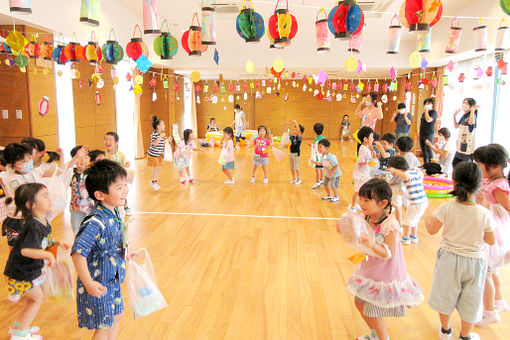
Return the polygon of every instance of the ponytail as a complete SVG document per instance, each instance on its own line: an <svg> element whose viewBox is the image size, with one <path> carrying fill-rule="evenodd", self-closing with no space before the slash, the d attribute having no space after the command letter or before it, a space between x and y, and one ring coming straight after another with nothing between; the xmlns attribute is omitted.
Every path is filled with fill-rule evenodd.
<svg viewBox="0 0 510 340"><path fill-rule="evenodd" d="M460 162L455 168L453 174L454 186L454 190L450 193L460 202L467 202L469 198L469 195L476 193L480 188L482 184L482 172L480 168L476 163L468 162Z"/></svg>

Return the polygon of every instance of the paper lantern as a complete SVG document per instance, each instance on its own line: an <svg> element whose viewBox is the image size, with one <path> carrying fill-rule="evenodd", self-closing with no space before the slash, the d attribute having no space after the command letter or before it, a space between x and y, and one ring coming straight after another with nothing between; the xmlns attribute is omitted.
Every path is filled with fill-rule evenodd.
<svg viewBox="0 0 510 340"><path fill-rule="evenodd" d="M316 37L317 53L322 54L330 52L330 43L327 24L327 19L326 14L323 6L320 11L316 15L316 20L315 24L316 32ZM319 15L323 15L321 19L319 19Z"/></svg>
<svg viewBox="0 0 510 340"><path fill-rule="evenodd" d="M108 64L116 64L123 59L124 53L123 49L118 43L116 39L114 30L112 28L109 34L109 40L103 45L102 50L103 57ZM112 32L113 34L113 40L112 37Z"/></svg>
<svg viewBox="0 0 510 340"><path fill-rule="evenodd" d="M204 0L202 0L202 13L201 11L202 17L201 36L203 45L216 45L215 19L215 14L216 0L214 0L214 6L204 6Z"/></svg>
<svg viewBox="0 0 510 340"><path fill-rule="evenodd" d="M265 33L264 21L261 15L254 11L252 0L250 1L252 8L247 8L243 7L237 17L236 22L236 30L239 35L244 39L246 43L258 43Z"/></svg>
<svg viewBox="0 0 510 340"><path fill-rule="evenodd" d="M488 31L487 27L483 23L483 18L481 18L480 21L480 26L473 28L473 37L475 49L476 52L486 51L487 49Z"/></svg>
<svg viewBox="0 0 510 340"><path fill-rule="evenodd" d="M364 14L359 6L351 1L339 1L339 4L330 11L328 18L328 26L331 32L335 37L336 39L345 40L350 39L351 35L359 33L364 23Z"/></svg>
<svg viewBox="0 0 510 340"><path fill-rule="evenodd" d="M503 19L500 24L500 27L498 28L495 46L495 50L498 51L503 51L509 48L508 40L509 36L509 27L505 25L503 27L503 23L507 20Z"/></svg>
<svg viewBox="0 0 510 340"><path fill-rule="evenodd" d="M9 0L10 10L11 13L22 14L31 14L32 12L30 1L31 0Z"/></svg>
<svg viewBox="0 0 510 340"><path fill-rule="evenodd" d="M202 45L201 38L201 29L200 24L197 13L194 13L191 24L188 31L184 33L181 39L181 44L183 48L190 56L201 56L202 52L206 52L208 45ZM193 25L196 18L197 25Z"/></svg>
<svg viewBox="0 0 510 340"><path fill-rule="evenodd" d="M395 14L392 19L390 23L389 30L389 45L387 53L390 54L398 54L400 46L402 27L398 18L397 14ZM393 23L396 18L397 23Z"/></svg>
<svg viewBox="0 0 510 340"><path fill-rule="evenodd" d="M36 35L32 35L31 40L25 47L25 53L31 58L38 58L40 55L40 50L38 42L37 44L37 39Z"/></svg>
<svg viewBox="0 0 510 340"><path fill-rule="evenodd" d="M142 33L141 28L137 24L134 29L133 37L132 37L130 41L126 46L126 53L128 57L129 57L135 61L142 55L143 55L148 58L149 53L148 49L145 43L143 42L142 37ZM135 37L137 28L140 34L140 37Z"/></svg>
<svg viewBox="0 0 510 340"><path fill-rule="evenodd" d="M405 0L402 6L404 9L405 20L410 32L418 32L429 31L431 27L437 23L441 17L443 9L442 4L440 0ZM402 22L402 15L401 20Z"/></svg>
<svg viewBox="0 0 510 340"><path fill-rule="evenodd" d="M80 10L80 22L88 24L94 26L99 26L100 3L100 0L82 0Z"/></svg>
<svg viewBox="0 0 510 340"><path fill-rule="evenodd" d="M38 107L38 111L41 116L45 116L48 114L49 110L49 97L45 96L44 95L40 101L39 100Z"/></svg>
<svg viewBox="0 0 510 340"><path fill-rule="evenodd" d="M411 53L409 57L409 63L411 67L416 68L420 67L422 61L422 57L418 51L415 51Z"/></svg>
<svg viewBox="0 0 510 340"><path fill-rule="evenodd" d="M162 33L159 27L160 18L159 20L158 0L143 0L143 16L144 30L144 34L149 35L153 35Z"/></svg>
<svg viewBox="0 0 510 340"><path fill-rule="evenodd" d="M62 44L60 44L56 46L52 53L53 60L59 64L62 65L67 63L68 59L65 54L64 52L65 50L65 46Z"/></svg>
<svg viewBox="0 0 510 340"><path fill-rule="evenodd" d="M500 4L501 8L506 14L510 15L510 0L500 0Z"/></svg>
<svg viewBox="0 0 510 340"><path fill-rule="evenodd" d="M419 32L417 38L418 52L422 53L426 53L430 52L431 46L431 34L432 30L427 32Z"/></svg>
<svg viewBox="0 0 510 340"><path fill-rule="evenodd" d="M102 58L102 53L101 48L98 47L97 42L94 31L92 31L91 34L91 41L86 45L84 49L85 59L91 63L101 62Z"/></svg>
<svg viewBox="0 0 510 340"><path fill-rule="evenodd" d="M250 60L246 62L246 71L249 73L253 73L255 70L255 66L253 62L253 61Z"/></svg>
<svg viewBox="0 0 510 340"><path fill-rule="evenodd" d="M46 35L46 41L45 41L41 44L39 44L39 56L42 58L46 60L51 60L52 58L53 49L53 45L50 40L48 35Z"/></svg>
<svg viewBox="0 0 510 340"><path fill-rule="evenodd" d="M289 13L288 6L288 0L285 0L287 5L287 9L282 8L278 8L279 2L281 0L277 0L277 1L274 13L269 19L268 24L268 33L274 41L274 47L283 47L290 46L291 40L295 37L297 33L298 27L297 21L295 17Z"/></svg>
<svg viewBox="0 0 510 340"><path fill-rule="evenodd" d="M82 46L77 42L75 41L76 42L71 41L68 45L65 46L64 52L67 58L72 62L78 62L82 59L84 59L84 50ZM73 32L73 36L75 36L74 34Z"/></svg>
<svg viewBox="0 0 510 340"><path fill-rule="evenodd" d="M154 41L153 45L155 53L158 56L163 60L169 60L173 58L177 54L178 50L178 42L176 38L170 34L167 20L165 18L161 25L161 35L157 37ZM167 32L163 32L163 25L166 25Z"/></svg>
<svg viewBox="0 0 510 340"><path fill-rule="evenodd" d="M456 53L459 45L462 34L462 29L459 25L459 22L457 17L456 17L452 19L452 22L450 27L448 40L445 52L451 54Z"/></svg>
<svg viewBox="0 0 510 340"><path fill-rule="evenodd" d="M351 38L349 42L348 52L356 53L360 53L361 51L363 40L363 27L359 32L351 36Z"/></svg>
<svg viewBox="0 0 510 340"><path fill-rule="evenodd" d="M346 70L350 72L354 72L356 69L358 65L358 63L357 59L351 56L352 57L348 57L344 63L344 66Z"/></svg>

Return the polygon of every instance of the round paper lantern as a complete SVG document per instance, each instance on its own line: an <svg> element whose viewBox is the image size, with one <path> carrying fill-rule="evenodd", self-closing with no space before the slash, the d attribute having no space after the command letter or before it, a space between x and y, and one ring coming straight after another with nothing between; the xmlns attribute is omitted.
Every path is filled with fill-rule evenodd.
<svg viewBox="0 0 510 340"><path fill-rule="evenodd" d="M215 14L216 0L214 0L214 6L204 6L204 0L202 0L202 17L201 36L203 45L216 45L215 19Z"/></svg>
<svg viewBox="0 0 510 340"><path fill-rule="evenodd" d="M137 25L136 25L134 30L133 37L126 47L126 55L135 61L143 54L146 57L148 57L149 53L148 49L145 43L143 42L142 37L142 33L141 28ZM136 32L137 28L140 34L140 37L135 38Z"/></svg>
<svg viewBox="0 0 510 340"><path fill-rule="evenodd" d="M337 6L332 8L328 16L328 27L330 31L335 37L337 39L345 40L350 38L350 34L347 30L347 15L350 5L346 2L341 1Z"/></svg>
<svg viewBox="0 0 510 340"><path fill-rule="evenodd" d="M398 17L396 13L392 19L390 23L389 32L389 45L387 53L390 54L397 54L399 51L401 38L402 28ZM395 18L397 21L397 23L394 23Z"/></svg>
<svg viewBox="0 0 510 340"><path fill-rule="evenodd" d="M94 26L99 26L100 4L100 0L81 0L80 15L80 22L88 24Z"/></svg>
<svg viewBox="0 0 510 340"><path fill-rule="evenodd" d="M509 27L505 25L504 27L503 24L505 21L505 19L503 19L500 24L500 26L497 31L497 35L496 39L495 48L496 51L502 51L507 50L509 46L508 42L509 38Z"/></svg>
<svg viewBox="0 0 510 340"><path fill-rule="evenodd" d="M40 55L40 50L39 45L36 40L36 36L32 35L31 40L25 47L25 51L27 55L31 58L38 58Z"/></svg>
<svg viewBox="0 0 510 340"><path fill-rule="evenodd" d="M193 71L190 76L190 79L195 83L199 82L201 78L201 76L199 72L197 71Z"/></svg>
<svg viewBox="0 0 510 340"><path fill-rule="evenodd" d="M253 8L243 8L240 13L237 17L236 22L236 29L238 34L244 39L246 43L258 43L265 33L264 21L261 15L254 11L253 4L250 0Z"/></svg>
<svg viewBox="0 0 510 340"><path fill-rule="evenodd" d="M420 67L422 59L422 57L418 51L415 51L411 53L409 57L409 63L411 67L416 68Z"/></svg>
<svg viewBox="0 0 510 340"><path fill-rule="evenodd" d="M473 28L473 38L475 46L475 51L477 52L486 51L487 49L488 31L487 27L483 23L483 19L480 19L480 26Z"/></svg>
<svg viewBox="0 0 510 340"><path fill-rule="evenodd" d="M451 25L449 30L449 34L448 41L446 47L445 52L451 54L456 53L457 50L459 45L462 34L462 29L459 25L458 18L456 17L452 19Z"/></svg>
<svg viewBox="0 0 510 340"><path fill-rule="evenodd" d="M159 21L158 0L143 0L143 16L144 30L144 34L149 35L155 35L161 33L159 25L160 19Z"/></svg>
<svg viewBox="0 0 510 340"><path fill-rule="evenodd" d="M194 13L191 24L188 31L184 33L181 39L181 44L183 48L190 56L201 56L201 54L207 50L208 45L202 45L201 40L201 29L200 24L197 13ZM197 25L193 25L196 18Z"/></svg>
<svg viewBox="0 0 510 340"><path fill-rule="evenodd" d="M269 18L268 25L268 34L273 38L275 47L285 47L290 45L292 40L297 33L298 27L297 21L295 17L289 13L288 8L288 0L285 0L287 5L287 9L278 8L279 0L277 1L274 14Z"/></svg>
<svg viewBox="0 0 510 340"><path fill-rule="evenodd" d="M82 59L84 59L84 50L82 46L77 42L76 43L77 38L75 33L74 32L72 36L75 41L71 41L70 43L65 46L64 52L67 58L68 59L72 62L78 62Z"/></svg>
<svg viewBox="0 0 510 340"><path fill-rule="evenodd" d="M502 9L506 14L510 15L510 0L500 0L500 5Z"/></svg>
<svg viewBox="0 0 510 340"><path fill-rule="evenodd" d="M356 4L350 6L349 10L348 10L346 23L347 31L351 33L352 35L357 34L363 29L364 23L364 14L361 8L361 7Z"/></svg>
<svg viewBox="0 0 510 340"><path fill-rule="evenodd" d="M53 60L59 64L62 65L66 63L67 63L68 59L64 53L65 47L65 46L60 44L56 46L52 53Z"/></svg>
<svg viewBox="0 0 510 340"><path fill-rule="evenodd" d="M31 6L30 4L30 0L9 0L10 10L11 13L22 14L31 14L32 12Z"/></svg>
<svg viewBox="0 0 510 340"><path fill-rule="evenodd" d="M98 47L94 31L92 31L91 34L91 41L86 45L84 49L85 59L91 63L101 62L102 58L102 53L101 48Z"/></svg>
<svg viewBox="0 0 510 340"><path fill-rule="evenodd" d="M50 40L48 35L47 37L46 35L46 41L45 41L41 44L39 44L39 56L44 59L47 60L51 60L52 58L53 49L53 45Z"/></svg>
<svg viewBox="0 0 510 340"><path fill-rule="evenodd" d="M112 64L116 64L123 59L124 53L123 49L118 43L116 39L114 30L112 28L109 34L109 40L103 45L102 50L103 57L107 63ZM113 40L111 36L113 32Z"/></svg>
<svg viewBox="0 0 510 340"><path fill-rule="evenodd" d="M351 56L352 57L349 57L345 60L344 65L345 69L350 72L354 72L356 69L358 65L358 63L357 59Z"/></svg>
<svg viewBox="0 0 510 340"><path fill-rule="evenodd" d="M255 66L253 62L253 61L250 60L246 62L246 71L249 73L253 73L255 70Z"/></svg>
<svg viewBox="0 0 510 340"><path fill-rule="evenodd" d="M282 59L278 58L274 60L273 65L273 69L278 73L282 72L284 68L284 63Z"/></svg>
<svg viewBox="0 0 510 340"><path fill-rule="evenodd" d="M330 52L330 42L329 38L327 22L328 22L325 11L323 6L320 11L316 15L316 20L315 24L316 32L316 37L317 53L321 54ZM323 15L321 19L319 19L319 15Z"/></svg>
<svg viewBox="0 0 510 340"><path fill-rule="evenodd" d="M161 35L157 37L154 41L153 47L156 54L158 56L163 60L168 60L173 58L177 54L178 48L178 43L176 38L170 34L167 20L165 18L161 25ZM167 32L163 32L163 27L164 23L166 26Z"/></svg>
<svg viewBox="0 0 510 340"><path fill-rule="evenodd" d="M406 0L403 4L406 21L406 23L409 27L409 32L429 31L431 26L438 22L442 14L442 4L440 0Z"/></svg>

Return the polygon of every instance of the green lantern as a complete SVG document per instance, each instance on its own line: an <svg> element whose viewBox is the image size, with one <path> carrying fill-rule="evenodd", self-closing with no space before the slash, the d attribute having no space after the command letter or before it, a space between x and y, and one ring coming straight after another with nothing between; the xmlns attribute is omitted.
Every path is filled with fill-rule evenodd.
<svg viewBox="0 0 510 340"><path fill-rule="evenodd" d="M510 15L510 0L500 0L500 5L502 9L506 14Z"/></svg>
<svg viewBox="0 0 510 340"><path fill-rule="evenodd" d="M80 17L80 22L89 24L93 26L99 26L100 1L101 0L81 0Z"/></svg>
<svg viewBox="0 0 510 340"><path fill-rule="evenodd" d="M178 50L178 42L176 38L170 34L168 24L166 18L161 25L161 32L163 33L154 40L154 50L157 55L163 60L169 60L173 58L177 54ZM163 32L163 27L164 23L166 26L167 32Z"/></svg>
<svg viewBox="0 0 510 340"><path fill-rule="evenodd" d="M251 0L250 1L252 8L244 7L244 0L243 2L241 11L236 20L236 30L240 37L244 39L248 43L258 43L265 33L264 21L261 15L254 11L253 4Z"/></svg>
<svg viewBox="0 0 510 340"><path fill-rule="evenodd" d="M118 43L116 39L114 30L112 28L109 35L109 40L103 45L102 49L103 59L105 59L107 63L112 64L116 64L123 59L124 53L123 49ZM113 40L110 38L113 32Z"/></svg>

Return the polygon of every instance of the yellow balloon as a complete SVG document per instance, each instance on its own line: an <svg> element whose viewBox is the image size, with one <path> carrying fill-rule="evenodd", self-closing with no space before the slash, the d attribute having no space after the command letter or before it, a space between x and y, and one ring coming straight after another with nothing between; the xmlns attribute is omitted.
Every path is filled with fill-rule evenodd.
<svg viewBox="0 0 510 340"><path fill-rule="evenodd" d="M200 81L201 77L200 73L197 71L193 71L190 76L191 80L195 83Z"/></svg>
<svg viewBox="0 0 510 340"><path fill-rule="evenodd" d="M273 69L278 73L283 71L284 67L284 63L282 59L278 58L274 60L273 65Z"/></svg>
<svg viewBox="0 0 510 340"><path fill-rule="evenodd" d="M411 67L416 68L420 67L422 59L422 58L419 52L417 51L415 51L411 53L409 57L409 63Z"/></svg>
<svg viewBox="0 0 510 340"><path fill-rule="evenodd" d="M356 69L358 65L358 63L357 59L351 56L352 57L348 57L344 63L344 66L346 70L350 72L354 72Z"/></svg>
<svg viewBox="0 0 510 340"><path fill-rule="evenodd" d="M246 71L249 73L253 73L255 70L255 66L253 61L250 60L246 62Z"/></svg>

